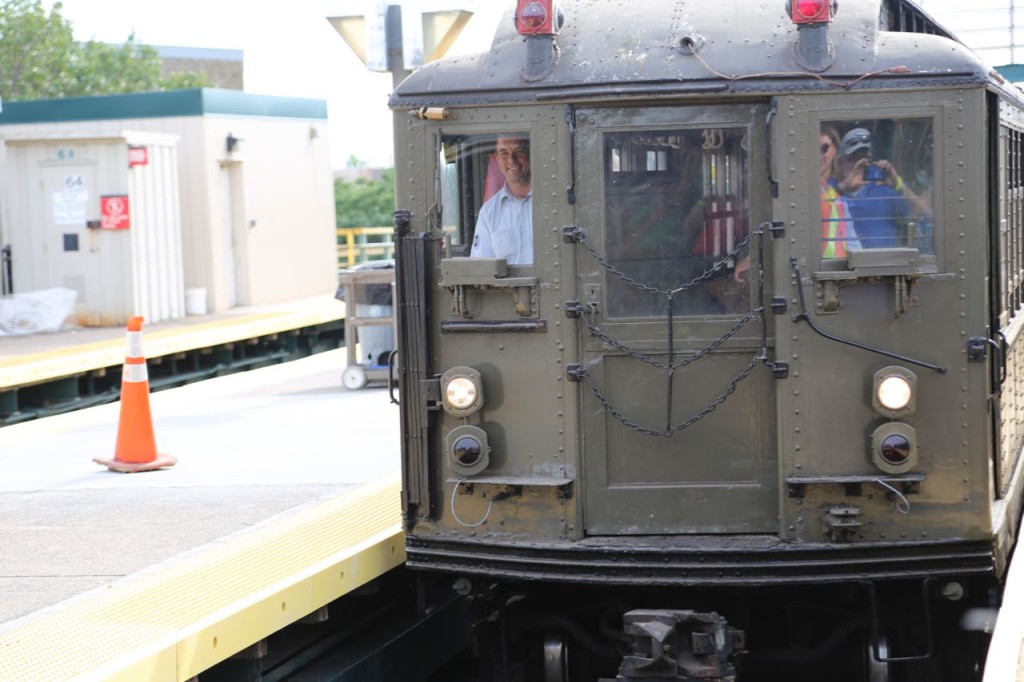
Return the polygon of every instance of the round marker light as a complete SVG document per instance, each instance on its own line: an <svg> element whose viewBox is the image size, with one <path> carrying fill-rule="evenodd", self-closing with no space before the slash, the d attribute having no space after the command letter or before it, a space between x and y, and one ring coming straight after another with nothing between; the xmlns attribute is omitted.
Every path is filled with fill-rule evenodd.
<svg viewBox="0 0 1024 682"><path fill-rule="evenodd" d="M900 466L906 463L911 455L912 445L906 435L898 433L894 433L886 435L882 438L879 448L879 456L888 464L894 466Z"/></svg>
<svg viewBox="0 0 1024 682"><path fill-rule="evenodd" d="M785 10L787 14L793 22L799 26L803 26L830 23L838 10L838 0L786 0Z"/></svg>
<svg viewBox="0 0 1024 682"><path fill-rule="evenodd" d="M468 377L458 376L449 381L445 388L445 397L447 402L452 406L460 410L465 410L472 406L477 399L478 394L477 389L473 382Z"/></svg>
<svg viewBox="0 0 1024 682"><path fill-rule="evenodd" d="M893 375L887 377L880 382L878 386L877 393L878 400L881 405L887 409L894 411L904 410L910 402L912 395L912 388L909 382L904 376Z"/></svg>
<svg viewBox="0 0 1024 682"><path fill-rule="evenodd" d="M452 429L446 436L447 459L449 468L458 475L463 477L476 475L488 467L490 450L486 431L474 425L463 424Z"/></svg>
<svg viewBox="0 0 1024 682"><path fill-rule="evenodd" d="M882 471L892 474L900 474L907 473L917 465L918 459L916 431L909 424L898 422L888 422L878 427L871 436L871 459L873 464Z"/></svg>
<svg viewBox="0 0 1024 682"><path fill-rule="evenodd" d="M538 2L532 2L524 7L520 15L520 19L524 28L528 30L536 30L543 26L547 19L547 13L543 5Z"/></svg>
<svg viewBox="0 0 1024 682"><path fill-rule="evenodd" d="M452 455L459 465L466 467L472 467L479 463L483 455L483 448L478 439L472 436L466 435L456 439L452 449Z"/></svg>
<svg viewBox="0 0 1024 682"><path fill-rule="evenodd" d="M809 19L819 17L826 10L829 0L795 0L795 9L801 16Z"/></svg>

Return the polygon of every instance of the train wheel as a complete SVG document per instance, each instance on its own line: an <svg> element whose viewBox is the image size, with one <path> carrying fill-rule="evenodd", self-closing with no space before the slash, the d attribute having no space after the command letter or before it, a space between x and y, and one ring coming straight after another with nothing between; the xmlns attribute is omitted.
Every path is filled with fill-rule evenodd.
<svg viewBox="0 0 1024 682"><path fill-rule="evenodd" d="M567 645L563 637L558 634L551 633L546 636L544 643L544 682L568 682L569 678L568 651Z"/></svg>
<svg viewBox="0 0 1024 682"><path fill-rule="evenodd" d="M344 387L350 390L357 390L366 386L368 379L365 368L359 365L350 365L342 371L341 380Z"/></svg>

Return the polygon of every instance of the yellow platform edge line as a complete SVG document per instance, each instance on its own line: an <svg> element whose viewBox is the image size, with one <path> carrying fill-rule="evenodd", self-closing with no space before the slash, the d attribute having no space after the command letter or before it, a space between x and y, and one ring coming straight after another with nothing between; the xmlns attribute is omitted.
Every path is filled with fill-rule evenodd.
<svg viewBox="0 0 1024 682"><path fill-rule="evenodd" d="M188 679L405 561L404 536L400 529L400 484L397 475L388 475L330 499L291 512L265 525L220 540L179 560L174 559L106 587L67 601L0 633L0 680L57 680Z"/></svg>
<svg viewBox="0 0 1024 682"><path fill-rule="evenodd" d="M326 305L314 310L270 312L223 319L189 326L144 333L145 352L149 359L181 352L264 336L343 319L345 309L340 305ZM13 388L121 364L124 360L126 347L123 337L15 357L0 359L0 388Z"/></svg>
<svg viewBox="0 0 1024 682"><path fill-rule="evenodd" d="M397 524L356 549L341 552L303 575L297 575L227 607L195 626L170 635L165 641L127 654L79 678L83 680L103 680L107 682L135 682L139 680L158 682L185 682L235 654L405 562L404 533Z"/></svg>

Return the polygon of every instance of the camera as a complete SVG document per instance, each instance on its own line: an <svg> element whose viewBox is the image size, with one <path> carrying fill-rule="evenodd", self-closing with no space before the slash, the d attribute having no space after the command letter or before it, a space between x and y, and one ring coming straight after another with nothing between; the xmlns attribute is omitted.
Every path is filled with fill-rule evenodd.
<svg viewBox="0 0 1024 682"><path fill-rule="evenodd" d="M865 181L872 182L883 181L887 178L882 168L874 164L870 164L866 166L865 165L863 177Z"/></svg>

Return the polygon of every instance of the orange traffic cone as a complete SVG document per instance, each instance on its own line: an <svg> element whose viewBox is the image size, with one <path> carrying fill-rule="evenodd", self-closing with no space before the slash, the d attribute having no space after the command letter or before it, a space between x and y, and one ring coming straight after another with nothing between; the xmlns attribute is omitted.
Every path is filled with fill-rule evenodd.
<svg viewBox="0 0 1024 682"><path fill-rule="evenodd" d="M143 318L137 316L129 319L127 326L127 351L123 371L120 402L121 406L115 454L114 459L94 458L94 462L106 466L111 470L127 473L146 471L172 466L178 461L175 457L157 452L149 401L149 387L147 367L142 347L142 331Z"/></svg>

